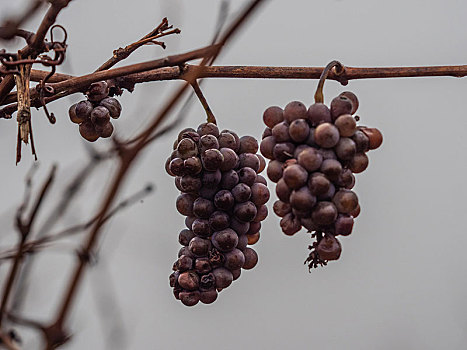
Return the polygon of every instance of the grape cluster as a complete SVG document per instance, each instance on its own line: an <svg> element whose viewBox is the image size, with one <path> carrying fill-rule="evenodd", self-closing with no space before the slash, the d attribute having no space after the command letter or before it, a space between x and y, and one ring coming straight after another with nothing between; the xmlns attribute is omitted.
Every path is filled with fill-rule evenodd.
<svg viewBox="0 0 467 350"><path fill-rule="evenodd" d="M376 129L357 125L358 117L352 116L358 108L358 99L353 93L345 91L331 101L330 109L323 103L315 103L307 109L303 103L296 101L290 102L284 109L274 106L267 108L262 116L266 126L260 146L260 150L264 157L270 159L267 169L268 178L276 184L276 192L278 199L273 206L274 212L281 218L280 225L283 232L287 235L293 235L304 227L317 239L309 248L311 252L306 262L310 268L325 264L330 260L337 260L341 253L341 245L335 236L346 236L351 234L355 218L360 214L360 207L357 195L351 190L355 183L354 173L364 172L368 165L368 158L366 152L380 146L382 142L382 134Z"/></svg>
<svg viewBox="0 0 467 350"><path fill-rule="evenodd" d="M268 211L266 204L270 196L266 183L266 179L259 174L266 166L264 158L258 154L258 141L250 136L238 137L236 133L229 130L220 131L214 123L202 123L196 130L189 128L181 131L174 145L174 150L166 163L166 171L175 178L175 185L181 192L176 201L177 210L186 217L185 223L187 228L179 232L179 243L183 245L173 266L174 272L168 277L175 296L185 305L192 306L200 302L207 304L214 302L219 292L241 276L241 269L252 269L258 262L257 252L248 246L256 243L260 237L261 222L267 217Z"/></svg>
<svg viewBox="0 0 467 350"><path fill-rule="evenodd" d="M92 142L96 141L99 137L107 138L112 135L114 128L109 118L117 119L120 116L122 108L117 99L109 96L109 85L104 81L92 83L86 93L87 99L72 105L69 109L69 117L72 122L79 125L79 131L81 136L88 141Z"/></svg>

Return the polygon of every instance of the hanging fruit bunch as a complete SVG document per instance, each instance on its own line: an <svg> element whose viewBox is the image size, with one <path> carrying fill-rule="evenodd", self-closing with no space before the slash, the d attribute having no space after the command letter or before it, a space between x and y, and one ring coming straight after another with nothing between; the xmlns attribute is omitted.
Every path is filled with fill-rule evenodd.
<svg viewBox="0 0 467 350"><path fill-rule="evenodd" d="M281 217L280 226L285 235L293 235L304 227L316 239L309 248L311 252L305 262L310 269L327 264L327 261L339 259L342 248L336 236L347 236L351 234L355 218L360 214L360 207L357 195L352 189L355 183L354 174L363 172L367 168L369 160L366 153L379 147L382 142L382 134L376 129L357 125L358 117L354 116L359 104L357 97L351 92L347 91L334 98L329 107L324 104L322 89L329 71L335 67L342 67L337 61L333 61L326 68L321 76L315 96L315 102L307 109L303 103L296 101L288 103L284 109L274 106L267 108L262 116L266 127L260 147L261 154L270 160L267 169L268 178L276 184L276 193L278 198L273 207L275 214Z"/></svg>
<svg viewBox="0 0 467 350"><path fill-rule="evenodd" d="M109 87L106 81L99 81L101 82L92 83L86 93L87 99L72 105L69 109L69 117L72 122L79 125L79 131L81 136L88 141L92 142L96 141L99 137L107 138L112 135L114 128L110 119L118 119L121 113L122 108L118 100L113 97L109 97Z"/></svg>
<svg viewBox="0 0 467 350"><path fill-rule="evenodd" d="M174 272L170 275L169 281L175 295L185 306L192 306L200 302L207 304L214 302L219 292L228 286L241 275L241 269L251 269L257 264L258 258L256 251L247 246L256 243L259 239L261 224L268 214L266 203L270 197L265 178L258 174L265 169L265 159L258 154L258 141L250 136L238 137L235 132L228 130L219 131L215 123L207 122L198 126L197 130L190 128L182 130L174 144L174 150L166 163L166 171L175 178L175 185L181 192L176 201L177 210L186 217L186 228L179 233L179 243L183 246L178 253L178 258L173 265Z"/></svg>

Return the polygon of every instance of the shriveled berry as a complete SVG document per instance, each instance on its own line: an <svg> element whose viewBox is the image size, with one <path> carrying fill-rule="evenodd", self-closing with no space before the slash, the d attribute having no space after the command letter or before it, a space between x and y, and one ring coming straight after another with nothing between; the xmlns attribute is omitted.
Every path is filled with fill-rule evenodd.
<svg viewBox="0 0 467 350"><path fill-rule="evenodd" d="M85 139L90 142L92 142L96 141L99 137L99 135L95 129L95 128L91 121L85 121L79 125L79 131L81 136Z"/></svg>
<svg viewBox="0 0 467 350"><path fill-rule="evenodd" d="M103 106L109 110L110 116L110 117L114 119L118 119L120 116L122 110L122 106L121 105L117 99L113 97L107 97L100 101L100 105Z"/></svg>
<svg viewBox="0 0 467 350"><path fill-rule="evenodd" d="M333 235L325 234L321 240L316 248L316 252L322 260L335 260L339 259L342 250L340 242L336 239Z"/></svg>
<svg viewBox="0 0 467 350"><path fill-rule="evenodd" d="M98 102L102 100L108 96L109 92L109 87L106 81L99 81L101 82L96 82L92 83L86 92L86 94L89 100L94 102Z"/></svg>

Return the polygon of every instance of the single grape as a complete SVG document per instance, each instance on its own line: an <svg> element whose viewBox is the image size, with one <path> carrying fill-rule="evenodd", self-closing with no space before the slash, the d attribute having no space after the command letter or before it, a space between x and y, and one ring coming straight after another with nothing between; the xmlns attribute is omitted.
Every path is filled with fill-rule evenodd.
<svg viewBox="0 0 467 350"><path fill-rule="evenodd" d="M91 84L86 92L87 97L90 101L94 102L98 102L102 100L108 96L109 92L109 87L106 81L98 81L100 82L95 82Z"/></svg>
<svg viewBox="0 0 467 350"><path fill-rule="evenodd" d="M320 147L327 148L332 148L338 143L339 139L339 131L333 124L329 123L322 123L316 127L314 134L315 141Z"/></svg>
<svg viewBox="0 0 467 350"><path fill-rule="evenodd" d="M328 123L332 122L331 113L329 109L325 104L321 103L313 103L309 108L307 112L307 118L309 122L310 122L312 126L317 126L322 123Z"/></svg>
<svg viewBox="0 0 467 350"><path fill-rule="evenodd" d="M214 269L212 273L214 274L215 280L216 288L224 288L229 287L233 280L233 276L231 272L227 269L223 267L219 267L219 268Z"/></svg>
<svg viewBox="0 0 467 350"><path fill-rule="evenodd" d="M228 228L230 224L230 218L228 214L226 212L222 211L216 211L211 214L211 215L209 219L209 224L213 232L214 231L219 231Z"/></svg>
<svg viewBox="0 0 467 350"><path fill-rule="evenodd" d="M122 109L122 107L118 100L112 97L107 97L100 101L100 105L103 106L109 110L110 116L110 117L114 119L118 119L120 116Z"/></svg>
<svg viewBox="0 0 467 350"><path fill-rule="evenodd" d="M357 96L353 93L349 91L345 91L341 93L340 96L344 96L348 98L352 103L352 109L350 113L350 114L354 114L357 110L359 106L359 102Z"/></svg>
<svg viewBox="0 0 467 350"><path fill-rule="evenodd" d="M191 194L183 193L178 196L176 200L176 207L180 214L187 216L193 216L193 204L196 198L192 195Z"/></svg>
<svg viewBox="0 0 467 350"><path fill-rule="evenodd" d="M230 133L226 132L222 132L219 136L218 139L218 143L220 148L226 148L231 149L235 151L238 147L239 146L235 137Z"/></svg>
<svg viewBox="0 0 467 350"><path fill-rule="evenodd" d="M369 139L364 132L358 129L357 129L352 137L356 145L356 151L359 153L367 152L369 149Z"/></svg>
<svg viewBox="0 0 467 350"><path fill-rule="evenodd" d="M328 201L319 201L313 209L311 218L314 223L321 226L330 225L336 220L338 212L334 204Z"/></svg>
<svg viewBox="0 0 467 350"><path fill-rule="evenodd" d="M192 175L198 175L202 170L202 165L201 160L197 157L191 157L186 159L185 158L183 165L183 169L187 174Z"/></svg>
<svg viewBox="0 0 467 350"><path fill-rule="evenodd" d="M193 291L183 291L179 292L179 298L182 303L186 306L193 306L197 304L199 302L201 293L197 290Z"/></svg>
<svg viewBox="0 0 467 350"><path fill-rule="evenodd" d="M199 300L204 304L210 304L214 302L217 298L218 293L217 293L216 289L209 289L211 290L201 291L200 294Z"/></svg>
<svg viewBox="0 0 467 350"><path fill-rule="evenodd" d="M263 139L269 136L272 136L272 129L267 127L267 128L264 129L261 139Z"/></svg>
<svg viewBox="0 0 467 350"><path fill-rule="evenodd" d="M217 137L220 135L219 130L215 124L211 123L203 123L198 126L197 132L201 138L204 135L212 135L216 137Z"/></svg>
<svg viewBox="0 0 467 350"><path fill-rule="evenodd" d="M366 154L362 153L357 153L351 160L349 166L350 170L355 173L360 173L364 171L368 166L369 162L369 160Z"/></svg>
<svg viewBox="0 0 467 350"><path fill-rule="evenodd" d="M245 263L245 256L242 251L236 248L231 251L224 254L225 260L224 264L225 268L229 269L230 271L238 269L243 267Z"/></svg>
<svg viewBox="0 0 467 350"><path fill-rule="evenodd" d="M287 203L280 200L278 200L274 202L273 206L273 210L276 215L280 217L284 217L287 214L291 212L292 208L290 203Z"/></svg>
<svg viewBox="0 0 467 350"><path fill-rule="evenodd" d="M241 221L248 222L249 222L254 219L257 213L257 209L255 205L250 201L245 202L237 204L234 207L234 214L237 219Z"/></svg>
<svg viewBox="0 0 467 350"><path fill-rule="evenodd" d="M292 121L289 126L289 133L290 137L294 142L299 143L304 142L308 138L310 130L310 128L306 120L302 119L297 119L293 121Z"/></svg>
<svg viewBox="0 0 467 350"><path fill-rule="evenodd" d="M349 114L345 114L340 116L335 120L335 125L338 129L341 136L344 137L352 137L357 129L356 119Z"/></svg>
<svg viewBox="0 0 467 350"><path fill-rule="evenodd" d="M286 203L289 203L289 198L292 191L292 190L286 183L282 177L277 183L276 188L276 194L278 198L282 201Z"/></svg>
<svg viewBox="0 0 467 350"><path fill-rule="evenodd" d="M239 182L243 183L249 186L251 186L255 183L257 175L255 171L252 168L246 167L239 169L238 174Z"/></svg>
<svg viewBox="0 0 467 350"><path fill-rule="evenodd" d="M340 162L334 159L327 159L322 162L320 169L320 171L326 175L330 180L335 181L337 180L339 176L342 171L342 166Z"/></svg>
<svg viewBox="0 0 467 350"><path fill-rule="evenodd" d="M240 183L233 187L231 191L233 195L236 202L238 203L245 202L250 199L252 192L250 186L247 185L243 183Z"/></svg>
<svg viewBox="0 0 467 350"><path fill-rule="evenodd" d="M234 217L230 219L230 228L234 230L239 236L242 235L246 234L249 230L250 224L249 222L244 222L239 220Z"/></svg>
<svg viewBox="0 0 467 350"><path fill-rule="evenodd" d="M196 257L202 257L207 256L208 253L212 245L210 240L196 236L195 235L190 242L188 247L191 253Z"/></svg>
<svg viewBox="0 0 467 350"><path fill-rule="evenodd" d="M99 137L99 135L95 129L95 128L91 121L85 121L79 125L79 132L81 136L85 139L90 142L92 142L96 141Z"/></svg>
<svg viewBox="0 0 467 350"><path fill-rule="evenodd" d="M264 204L257 207L257 214L253 220L251 221L256 222L260 222L266 219L266 218L268 214L268 207L265 205L267 204Z"/></svg>
<svg viewBox="0 0 467 350"><path fill-rule="evenodd" d="M352 159L356 153L356 146L354 141L350 138L346 137L342 137L334 148L337 156L339 159L344 161Z"/></svg>
<svg viewBox="0 0 467 350"><path fill-rule="evenodd" d="M258 183L254 183L251 187L251 200L256 206L260 206L266 204L270 197L270 194L268 189L265 185Z"/></svg>
<svg viewBox="0 0 467 350"><path fill-rule="evenodd" d="M210 272L212 269L208 258L207 257L203 257L201 258L197 258L195 261L195 271L200 274L204 274Z"/></svg>
<svg viewBox="0 0 467 350"><path fill-rule="evenodd" d="M213 202L207 199L199 197L194 201L193 208L193 213L199 218L205 218L205 219L209 218L214 211L215 209Z"/></svg>
<svg viewBox="0 0 467 350"><path fill-rule="evenodd" d="M204 135L200 138L198 148L200 153L201 153L209 149L219 149L219 144L218 140L215 136L211 135Z"/></svg>
<svg viewBox="0 0 467 350"><path fill-rule="evenodd" d="M289 123L297 119L306 119L307 117L307 109L304 104L298 101L292 101L285 106L283 114L285 120Z"/></svg>
<svg viewBox="0 0 467 350"><path fill-rule="evenodd" d="M190 241L195 235L190 229L184 229L180 231L179 236L179 242L181 245L188 246L188 245Z"/></svg>
<svg viewBox="0 0 467 350"><path fill-rule="evenodd" d="M238 241L238 237L237 233L233 230L229 228L223 230L214 232L211 238L212 243L214 247L223 252L228 252L233 250L237 245Z"/></svg>
<svg viewBox="0 0 467 350"><path fill-rule="evenodd" d="M259 159L255 154L249 153L241 153L239 157L239 167L242 168L247 167L251 168L256 172L258 172L260 165Z"/></svg>
<svg viewBox="0 0 467 350"><path fill-rule="evenodd" d="M323 161L323 157L322 156L316 149L311 147L308 147L299 153L297 158L298 160L298 164L308 171L308 172L312 172L318 170L320 167Z"/></svg>
<svg viewBox="0 0 467 350"><path fill-rule="evenodd" d="M273 158L279 161L284 162L289 159L293 157L295 150L295 146L293 143L289 142L285 142L281 143L277 143L274 147L273 152Z"/></svg>
<svg viewBox="0 0 467 350"><path fill-rule="evenodd" d="M245 259L245 260L244 264L242 268L247 270L251 269L255 267L258 261L258 256L256 252L256 251L251 248L247 247L243 252Z"/></svg>
<svg viewBox="0 0 467 350"><path fill-rule="evenodd" d="M335 235L341 235L346 236L351 234L354 222L354 220L352 216L344 214L339 214L336 220L334 227L334 231Z"/></svg>
<svg viewBox="0 0 467 350"><path fill-rule="evenodd" d="M211 235L212 232L209 220L200 218L196 218L193 222L191 227L193 232L196 236L199 236L205 238Z"/></svg>
<svg viewBox="0 0 467 350"><path fill-rule="evenodd" d="M88 100L84 100L77 103L75 109L75 113L77 118L83 122L89 119L90 119L92 110L94 109L93 104Z"/></svg>
<svg viewBox="0 0 467 350"><path fill-rule="evenodd" d="M259 241L260 236L260 232L257 232L257 233L249 235L246 235L248 241L248 245L253 245Z"/></svg>
<svg viewBox="0 0 467 350"><path fill-rule="evenodd" d="M308 179L308 173L303 167L298 164L293 164L286 167L283 172L283 179L289 188L293 189L297 189L304 186Z"/></svg>
<svg viewBox="0 0 467 350"><path fill-rule="evenodd" d="M257 172L260 173L264 170L266 166L266 162L263 156L259 154L256 154L256 158L257 156L259 160L259 168ZM257 176L257 177L258 178L260 175Z"/></svg>
<svg viewBox="0 0 467 350"><path fill-rule="evenodd" d="M261 141L260 148L261 154L265 157L269 159L274 159L273 151L276 144L276 140L274 136L267 136Z"/></svg>
<svg viewBox="0 0 467 350"><path fill-rule="evenodd" d="M201 158L203 165L205 170L210 171L214 171L220 168L221 165L223 161L223 156L221 152L217 149L208 149L202 153Z"/></svg>
<svg viewBox="0 0 467 350"><path fill-rule="evenodd" d="M174 158L169 164L169 168L171 172L177 176L181 176L185 175L185 169L184 160L180 158Z"/></svg>
<svg viewBox="0 0 467 350"><path fill-rule="evenodd" d="M283 163L276 160L271 160L273 161L270 161L267 168L267 172L268 178L272 181L276 183L282 178L283 172Z"/></svg>
<svg viewBox="0 0 467 350"><path fill-rule="evenodd" d="M336 120L339 116L346 114L350 114L354 107L351 101L348 97L341 95L336 97L331 101L331 103L330 108L332 120Z"/></svg>
<svg viewBox="0 0 467 350"><path fill-rule="evenodd" d="M221 148L220 151L223 157L223 160L220 166L220 170L223 172L234 169L237 165L239 161L239 158L233 149L229 148Z"/></svg>
<svg viewBox="0 0 467 350"><path fill-rule="evenodd" d="M266 109L263 114L263 120L266 125L271 129L277 124L284 120L283 109L277 106L271 106Z"/></svg>
<svg viewBox="0 0 467 350"><path fill-rule="evenodd" d="M377 148L381 145L383 141L383 137L380 131L376 128L366 128L366 127L361 129L369 139L369 149L372 150Z"/></svg>
<svg viewBox="0 0 467 350"><path fill-rule="evenodd" d="M201 178L189 175L183 175L181 178L180 184L183 189L184 192L192 193L196 193L202 186Z"/></svg>
<svg viewBox="0 0 467 350"><path fill-rule="evenodd" d="M341 245L337 239L333 235L325 234L321 240L316 248L316 252L322 260L335 260L339 259L342 250Z"/></svg>
<svg viewBox="0 0 467 350"><path fill-rule="evenodd" d="M288 123L284 121L276 125L272 129L272 135L277 143L283 142L287 142L291 140L289 132L289 125Z"/></svg>
<svg viewBox="0 0 467 350"><path fill-rule="evenodd" d="M258 143L256 139L254 137L250 136L244 136L239 139L240 147L238 152L239 154L246 153L253 153L253 154L257 153L258 149Z"/></svg>
<svg viewBox="0 0 467 350"><path fill-rule="evenodd" d="M292 191L289 200L292 207L298 210L308 212L313 208L316 203L316 198L310 191L308 187L305 186L297 190Z"/></svg>
<svg viewBox="0 0 467 350"><path fill-rule="evenodd" d="M204 187L215 188L220 184L222 178L222 174L220 170L219 169L215 171L204 171L201 176L201 180L202 184Z"/></svg>
<svg viewBox="0 0 467 350"><path fill-rule="evenodd" d="M236 185L239 183L239 174L234 170L230 170L225 172L224 173L223 171L221 180L220 185L222 189L231 189Z"/></svg>
<svg viewBox="0 0 467 350"><path fill-rule="evenodd" d="M301 224L299 219L295 217L292 213L287 213L280 221L280 225L282 230L285 234L290 236L293 235L298 232L301 228Z"/></svg>
<svg viewBox="0 0 467 350"><path fill-rule="evenodd" d="M344 213L349 214L357 208L358 204L358 199L357 195L353 191L345 189L341 189L334 195L333 202L339 212L340 213Z"/></svg>
<svg viewBox="0 0 467 350"><path fill-rule="evenodd" d="M214 204L218 209L223 210L228 210L233 207L233 206L235 202L234 196L232 194L229 190L219 190L221 191L217 192L214 198Z"/></svg>

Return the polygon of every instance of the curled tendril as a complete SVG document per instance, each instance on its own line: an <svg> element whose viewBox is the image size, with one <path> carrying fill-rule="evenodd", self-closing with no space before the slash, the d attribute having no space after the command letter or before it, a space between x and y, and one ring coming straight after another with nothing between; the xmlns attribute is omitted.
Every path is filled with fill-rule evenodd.
<svg viewBox="0 0 467 350"><path fill-rule="evenodd" d="M321 74L317 88L317 89L314 96L315 103L323 103L324 101L323 91L324 83L328 76L331 69L335 68L335 74L338 76L343 74L345 70L344 66L338 61L337 60L333 60L326 66ZM342 80L341 83L345 84Z"/></svg>

